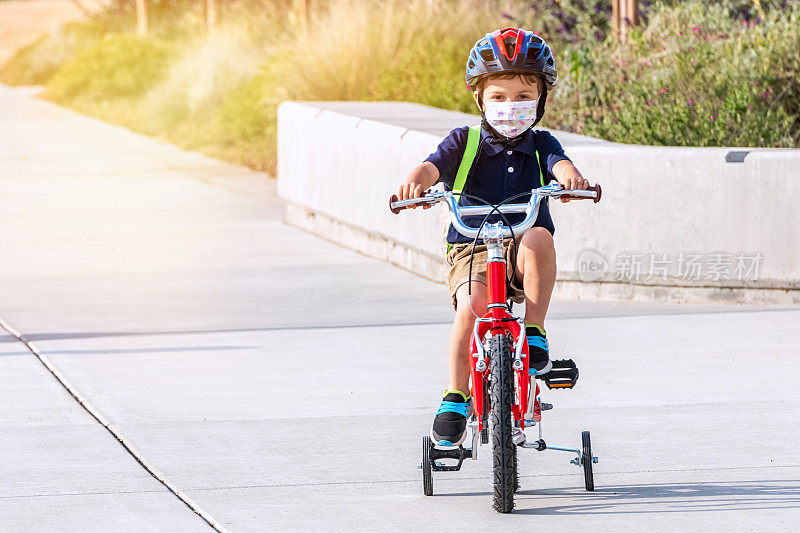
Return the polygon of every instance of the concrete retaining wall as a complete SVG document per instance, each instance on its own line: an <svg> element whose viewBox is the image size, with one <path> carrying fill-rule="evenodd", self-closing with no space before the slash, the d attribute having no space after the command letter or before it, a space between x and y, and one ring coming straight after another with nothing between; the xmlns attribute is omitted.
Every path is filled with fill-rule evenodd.
<svg viewBox="0 0 800 533"><path fill-rule="evenodd" d="M590 202L550 203L555 223L559 278L556 296L571 297L700 301L717 300L756 303L800 303L800 220L795 200L800 198L800 150L654 147L616 144L563 132L554 132L571 158L589 180L603 184L603 201L596 205ZM438 210L416 210L393 215L387 209L387 200L413 167L420 163L452 128L478 122L476 116L405 103L327 102L286 102L279 107L278 193L289 202L287 221L373 256L389 261L433 279L442 280L445 272L441 251L441 217Z"/></svg>

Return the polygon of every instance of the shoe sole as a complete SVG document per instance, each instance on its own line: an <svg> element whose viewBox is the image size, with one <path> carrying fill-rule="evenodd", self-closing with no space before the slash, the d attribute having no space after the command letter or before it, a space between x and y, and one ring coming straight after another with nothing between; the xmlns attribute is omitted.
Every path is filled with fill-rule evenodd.
<svg viewBox="0 0 800 533"><path fill-rule="evenodd" d="M442 438L435 434L432 428L430 434L431 439L435 445L447 446L451 446L456 447L461 445L466 439L467 433L467 429L465 428L464 432L459 440L455 442Z"/></svg>

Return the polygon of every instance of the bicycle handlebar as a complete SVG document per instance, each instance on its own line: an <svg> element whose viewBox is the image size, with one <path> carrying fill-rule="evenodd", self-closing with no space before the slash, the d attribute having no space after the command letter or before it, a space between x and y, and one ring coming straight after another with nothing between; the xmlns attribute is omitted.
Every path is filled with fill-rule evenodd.
<svg viewBox="0 0 800 533"><path fill-rule="evenodd" d="M451 222L458 232L468 237L475 238L478 234L479 228L475 228L465 225L461 217L471 215L487 215L493 212L499 212L504 214L515 213L526 213L526 218L520 223L509 228L503 225L502 234L504 238L513 235L520 235L534 224L537 217L540 204L543 197L555 197L575 199L591 199L596 203L601 200L602 190L599 183L585 190L568 190L562 189L560 184L555 183L531 191L531 198L527 204L506 204L496 207L488 205L484 206L459 206L455 197L451 191L439 192L427 192L424 197L399 200L397 195L392 195L389 202L389 207L392 213L397 214L402 210L414 207L418 205L433 205L439 202L446 202L450 211Z"/></svg>

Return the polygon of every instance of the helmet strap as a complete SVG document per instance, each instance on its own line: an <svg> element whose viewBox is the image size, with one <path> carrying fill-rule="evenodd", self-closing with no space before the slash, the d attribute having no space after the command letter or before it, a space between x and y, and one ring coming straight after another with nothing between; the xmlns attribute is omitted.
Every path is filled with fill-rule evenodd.
<svg viewBox="0 0 800 533"><path fill-rule="evenodd" d="M539 98L537 109L537 117L532 127L536 125L542 118L544 114L545 110L545 106L548 93L548 91L546 84Z"/></svg>

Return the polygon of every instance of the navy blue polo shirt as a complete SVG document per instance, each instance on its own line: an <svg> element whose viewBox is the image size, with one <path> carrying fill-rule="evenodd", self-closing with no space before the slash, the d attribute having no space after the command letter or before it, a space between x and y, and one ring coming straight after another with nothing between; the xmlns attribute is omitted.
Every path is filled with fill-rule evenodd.
<svg viewBox="0 0 800 533"><path fill-rule="evenodd" d="M469 173L459 201L459 206L482 205L479 201L463 196L469 194L481 198L492 204L497 204L509 197L540 187L540 175L536 155L537 149L545 185L555 178L552 174L553 165L562 160L569 160L556 138L547 131L529 129L523 134L519 142L513 146L507 145L492 136L482 127L478 152ZM468 127L456 128L441 142L436 151L426 159L438 168L440 175L439 181L451 191L467 143ZM543 227L554 234L554 227L545 198L541 204L535 226ZM448 231L447 243L465 243L473 240L460 234L451 226ZM463 217L466 224L477 227L483 221L484 215ZM524 213L506 215L513 226L524 219ZM530 198L529 194L510 203L526 203ZM495 222L501 219L498 215L491 215L487 221Z"/></svg>

